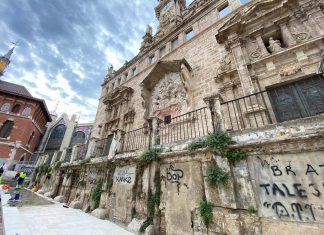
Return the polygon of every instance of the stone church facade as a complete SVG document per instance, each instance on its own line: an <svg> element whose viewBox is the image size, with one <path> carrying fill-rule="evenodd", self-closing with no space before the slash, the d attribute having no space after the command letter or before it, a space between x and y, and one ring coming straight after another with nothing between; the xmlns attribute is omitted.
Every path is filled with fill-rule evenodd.
<svg viewBox="0 0 324 235"><path fill-rule="evenodd" d="M324 25L323 0L256 0L247 2L238 0L197 0L186 6L185 0L159 0L155 10L159 25L155 36L149 26L145 32L139 54L117 71L110 67L102 85L102 92L85 161L77 161L62 164L50 181L44 183L41 192L66 202L72 207L82 209L98 217L127 225L130 230L140 233L140 228L149 234L324 234L323 183L324 166L323 153L324 101L323 52ZM247 153L247 158L232 162L205 148L189 151L187 146L218 129L228 133L234 141L230 148L239 149ZM229 173L228 184L210 187L207 181L208 169L212 164ZM208 227L204 223L199 209L202 201L212 202L212 220ZM139 156L148 149L160 149L159 160L144 164ZM99 201L92 196L99 186L100 192ZM44 176L38 175L39 179L44 181Z"/></svg>

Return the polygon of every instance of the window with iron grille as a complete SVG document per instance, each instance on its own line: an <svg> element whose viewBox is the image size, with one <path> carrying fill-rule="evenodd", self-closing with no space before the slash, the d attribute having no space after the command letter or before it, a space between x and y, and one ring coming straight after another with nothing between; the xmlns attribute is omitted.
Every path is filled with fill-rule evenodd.
<svg viewBox="0 0 324 235"><path fill-rule="evenodd" d="M280 122L306 117L314 116L319 114L324 113L324 79L320 74L315 76L311 77L295 82L276 88L271 89L268 91L272 105L277 121Z"/></svg>

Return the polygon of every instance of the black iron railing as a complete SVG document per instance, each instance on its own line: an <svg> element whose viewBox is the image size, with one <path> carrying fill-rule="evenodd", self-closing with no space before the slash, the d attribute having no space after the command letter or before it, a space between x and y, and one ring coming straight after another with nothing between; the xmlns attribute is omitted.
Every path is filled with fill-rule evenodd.
<svg viewBox="0 0 324 235"><path fill-rule="evenodd" d="M240 130L250 128L256 128L270 124L274 123L275 119L270 116L269 108L271 105L267 91L263 91L257 93L242 97L229 101L221 103L223 113L223 117L225 121L225 129L230 130Z"/></svg>
<svg viewBox="0 0 324 235"><path fill-rule="evenodd" d="M149 148L150 146L150 137L151 131L150 127L146 127L140 128L129 132L123 133L121 138L121 142L120 149L116 152L120 153L125 152L129 152L142 149Z"/></svg>
<svg viewBox="0 0 324 235"><path fill-rule="evenodd" d="M210 113L207 107L201 108L184 114L173 118L167 119L158 123L158 128L159 144L165 144L183 140L199 137L205 136L209 133L213 131L212 129L212 125Z"/></svg>

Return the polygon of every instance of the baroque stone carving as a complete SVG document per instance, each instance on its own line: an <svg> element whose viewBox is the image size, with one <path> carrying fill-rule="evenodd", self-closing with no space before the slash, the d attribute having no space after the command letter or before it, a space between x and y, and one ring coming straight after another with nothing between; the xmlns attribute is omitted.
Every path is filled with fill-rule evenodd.
<svg viewBox="0 0 324 235"><path fill-rule="evenodd" d="M271 36L269 39L269 44L268 49L273 53L275 53L283 50L283 48L281 46L281 42L278 40L274 40Z"/></svg>
<svg viewBox="0 0 324 235"><path fill-rule="evenodd" d="M148 24L145 35L143 37L143 41L141 45L140 50L141 52L148 48L149 48L153 41L153 31L151 26L149 25Z"/></svg>
<svg viewBox="0 0 324 235"><path fill-rule="evenodd" d="M174 106L171 111L179 114L182 108L182 106L186 104L186 92L179 73L170 73L165 75L165 77L157 83L152 92L152 115L161 116L158 114L168 107Z"/></svg>
<svg viewBox="0 0 324 235"><path fill-rule="evenodd" d="M223 73L231 69L232 65L231 67L232 59L230 53L228 53L222 56L221 57L219 62L219 66L217 71L219 75L220 74Z"/></svg>
<svg viewBox="0 0 324 235"><path fill-rule="evenodd" d="M281 68L279 72L279 74L283 76L287 76L295 74L300 71L301 71L301 66L297 63L292 64L286 65Z"/></svg>

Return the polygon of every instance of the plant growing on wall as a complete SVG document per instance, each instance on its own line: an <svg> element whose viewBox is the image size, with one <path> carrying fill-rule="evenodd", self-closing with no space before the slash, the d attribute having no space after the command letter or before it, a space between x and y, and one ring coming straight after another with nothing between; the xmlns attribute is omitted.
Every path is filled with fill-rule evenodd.
<svg viewBox="0 0 324 235"><path fill-rule="evenodd" d="M40 166L39 167L39 173L42 174L46 174L50 172L51 170L52 169L48 166L50 165L44 164Z"/></svg>
<svg viewBox="0 0 324 235"><path fill-rule="evenodd" d="M161 189L160 172L159 167L155 173L154 182L155 188L155 192L153 195L150 188L148 191L147 211L147 218L145 222L142 225L140 229L141 232L144 232L147 227L152 224L153 224L154 216L161 216L161 212L159 208L161 197Z"/></svg>
<svg viewBox="0 0 324 235"><path fill-rule="evenodd" d="M231 137L225 132L218 130L214 132L209 134L206 138L207 139L199 139L189 144L188 149L190 151L201 148L208 147L208 149L219 155L224 158L226 158L230 161L232 162L244 159L247 157L246 153L238 149L232 150L227 149L232 142Z"/></svg>
<svg viewBox="0 0 324 235"><path fill-rule="evenodd" d="M187 149L190 151L193 151L200 148L204 148L208 146L207 145L206 139L198 139L193 141L188 145Z"/></svg>
<svg viewBox="0 0 324 235"><path fill-rule="evenodd" d="M91 197L94 203L94 209L98 208L100 203L100 200L102 192L102 187L103 183L102 179L101 179L97 181L95 188L92 192L92 193Z"/></svg>
<svg viewBox="0 0 324 235"><path fill-rule="evenodd" d="M59 170L59 169L61 166L62 165L62 161L58 161L58 163L57 161L53 167L54 172L55 171Z"/></svg>
<svg viewBox="0 0 324 235"><path fill-rule="evenodd" d="M209 186L211 187L215 187L220 184L225 185L227 184L229 177L229 173L224 171L223 169L219 167L214 165L210 165L207 170L207 181Z"/></svg>
<svg viewBox="0 0 324 235"><path fill-rule="evenodd" d="M212 203L208 202L205 200L204 200L200 202L199 211L201 217L203 222L207 228L208 228L211 223L212 223L213 217L213 207Z"/></svg>
<svg viewBox="0 0 324 235"><path fill-rule="evenodd" d="M161 150L160 149L152 148L153 149L148 149L143 152L139 157L140 161L149 163L150 162L157 160L158 160Z"/></svg>
<svg viewBox="0 0 324 235"><path fill-rule="evenodd" d="M249 206L251 207L248 207L247 211L250 216L252 216L252 215L257 213L257 211L255 207L253 206Z"/></svg>
<svg viewBox="0 0 324 235"><path fill-rule="evenodd" d="M80 165L84 165L90 162L90 158L86 159L84 159L80 161Z"/></svg>

